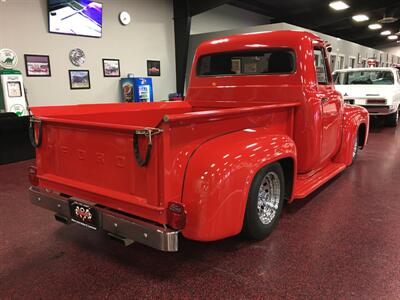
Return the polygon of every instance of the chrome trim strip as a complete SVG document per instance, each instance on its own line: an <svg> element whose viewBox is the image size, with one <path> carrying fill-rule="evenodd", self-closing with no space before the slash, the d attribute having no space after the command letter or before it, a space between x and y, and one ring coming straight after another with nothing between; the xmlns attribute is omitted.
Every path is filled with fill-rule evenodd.
<svg viewBox="0 0 400 300"><path fill-rule="evenodd" d="M99 228L118 236L135 241L156 249L167 252L174 252L178 251L178 239L179 231L175 231L155 224L138 219L132 216L127 216L114 211L99 207L94 207L100 216L99 219ZM58 215L67 218L71 223L71 217L68 200L76 200L85 203L89 202L80 199L63 197L56 193L39 188L31 186L29 192L31 202L36 205L54 212Z"/></svg>

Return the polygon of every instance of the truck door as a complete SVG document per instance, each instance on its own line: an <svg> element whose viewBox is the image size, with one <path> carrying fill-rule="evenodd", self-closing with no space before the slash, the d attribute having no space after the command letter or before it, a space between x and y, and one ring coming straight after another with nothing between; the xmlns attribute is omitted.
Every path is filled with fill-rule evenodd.
<svg viewBox="0 0 400 300"><path fill-rule="evenodd" d="M321 106L322 143L321 144L321 162L325 161L333 156L337 153L341 142L342 110L342 106L340 94L335 90L333 84L327 57L324 47L315 47L314 50L315 66L317 86L317 96L320 100Z"/></svg>

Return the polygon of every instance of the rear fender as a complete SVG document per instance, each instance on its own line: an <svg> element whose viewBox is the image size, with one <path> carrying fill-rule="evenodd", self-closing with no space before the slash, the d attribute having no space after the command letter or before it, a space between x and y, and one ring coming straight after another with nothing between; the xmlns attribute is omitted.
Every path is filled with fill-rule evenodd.
<svg viewBox="0 0 400 300"><path fill-rule="evenodd" d="M271 129L265 128L247 129L215 138L200 146L190 159L185 175L182 201L185 205L187 213L187 223L182 235L190 239L208 241L220 239L238 234L241 230L250 186L255 175L261 168L273 162L283 159L289 159L292 166L288 178L292 178L296 172L296 146L291 138L283 134L272 134Z"/></svg>
<svg viewBox="0 0 400 300"><path fill-rule="evenodd" d="M359 136L360 148L362 148L366 145L368 137L369 127L369 116L368 112L365 108L358 106L345 104L344 107L343 129L342 140L340 149L338 153L334 159L335 162L344 163L349 166L352 162L352 154L354 143L355 138L358 133Z"/></svg>

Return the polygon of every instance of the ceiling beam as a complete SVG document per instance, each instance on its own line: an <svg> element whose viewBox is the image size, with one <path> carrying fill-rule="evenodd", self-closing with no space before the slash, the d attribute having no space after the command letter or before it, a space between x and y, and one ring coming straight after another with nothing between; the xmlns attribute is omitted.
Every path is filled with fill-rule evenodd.
<svg viewBox="0 0 400 300"><path fill-rule="evenodd" d="M265 5L263 2L255 0L241 1L243 0L234 0L230 2L231 5L250 11L270 17L274 18L275 19L281 18L283 16L280 11L274 7L270 5Z"/></svg>
<svg viewBox="0 0 400 300"><path fill-rule="evenodd" d="M231 1L229 0L188 0L190 15L193 16L205 12L209 10L228 3ZM186 1L184 0L179 0L182 1Z"/></svg>

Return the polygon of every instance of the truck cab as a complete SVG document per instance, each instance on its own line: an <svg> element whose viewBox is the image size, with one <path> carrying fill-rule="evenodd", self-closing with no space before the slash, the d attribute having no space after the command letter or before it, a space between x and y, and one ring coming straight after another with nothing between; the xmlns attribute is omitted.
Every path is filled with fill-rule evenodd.
<svg viewBox="0 0 400 300"><path fill-rule="evenodd" d="M194 106L207 109L250 106L257 106L267 103L280 104L294 102L298 103L293 122L293 138L296 142L298 154L298 171L303 174L316 169L332 158L340 148L343 131L343 115L345 107L341 94L334 87L324 41L311 33L288 31L279 31L266 34L246 34L218 39L202 44L197 50L187 95L187 100Z"/></svg>
<svg viewBox="0 0 400 300"><path fill-rule="evenodd" d="M185 101L156 103L89 105L31 108L34 114L30 134L37 153L36 165L30 169L31 188L30 193L32 203L55 212L56 219L67 224L73 222L94 229L100 229L124 241L136 241L164 251L178 251L178 234L191 240L212 241L243 233L252 239L262 239L272 232L278 222L284 203L304 198L353 163L359 151L367 142L369 118L367 111L362 107L345 104L341 95L334 87L324 41L314 34L298 31L277 31L235 35L204 42L196 51Z"/></svg>

